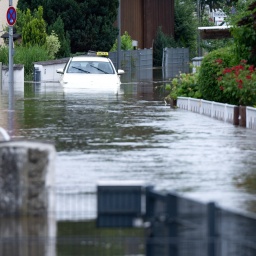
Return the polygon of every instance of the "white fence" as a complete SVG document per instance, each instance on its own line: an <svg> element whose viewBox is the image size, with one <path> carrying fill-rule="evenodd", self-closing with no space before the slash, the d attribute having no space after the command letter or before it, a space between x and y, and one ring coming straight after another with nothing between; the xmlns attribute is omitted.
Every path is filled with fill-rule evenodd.
<svg viewBox="0 0 256 256"><path fill-rule="evenodd" d="M246 127L252 129L256 130L256 108L251 107L247 107L246 110Z"/></svg>
<svg viewBox="0 0 256 256"><path fill-rule="evenodd" d="M190 111L211 117L222 121L234 124L236 124L235 118L237 118L235 115L235 108L238 108L238 106L216 102L199 99L184 97L178 97L177 103L177 107ZM256 131L256 108L250 107L246 107L246 128L255 129ZM241 119L241 116L238 116L238 119Z"/></svg>

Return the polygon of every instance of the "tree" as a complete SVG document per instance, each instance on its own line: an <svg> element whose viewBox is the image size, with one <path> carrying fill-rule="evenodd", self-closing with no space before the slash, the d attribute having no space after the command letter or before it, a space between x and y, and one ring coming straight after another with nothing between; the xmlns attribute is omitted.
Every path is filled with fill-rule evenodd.
<svg viewBox="0 0 256 256"><path fill-rule="evenodd" d="M53 59L54 59L56 55L60 48L60 43L58 37L54 31L53 32L52 30L51 35L50 35L46 37L46 47L48 55Z"/></svg>
<svg viewBox="0 0 256 256"><path fill-rule="evenodd" d="M43 18L43 7L39 6L37 11L35 11L34 16L31 13L29 9L27 9L23 18L24 23L22 27L22 44L25 46L37 45L42 46L46 43L46 35L47 37L46 30L46 24Z"/></svg>
<svg viewBox="0 0 256 256"><path fill-rule="evenodd" d="M54 24L59 17L63 20L65 30L70 35L71 49L72 53L78 52L82 52L90 50L94 50L109 51L114 43L118 33L118 29L114 25L115 20L116 22L119 0L62 0L60 5L60 0L46 0L42 1L36 0L19 0L18 6L22 11L25 8L29 8L32 10L37 8L39 3L43 5L45 11L44 14L44 18L49 25Z"/></svg>
<svg viewBox="0 0 256 256"><path fill-rule="evenodd" d="M232 24L231 33L234 39L235 54L234 56L238 63L242 59L248 60L249 63L256 65L256 25L255 27L256 21L256 1L248 0L250 1L240 1L235 5L236 13L230 16L230 23Z"/></svg>
<svg viewBox="0 0 256 256"><path fill-rule="evenodd" d="M125 32L121 37L121 50L131 50L133 49L131 36L129 35L127 31L125 31ZM114 45L113 46L110 51L117 51L117 40L116 40Z"/></svg>
<svg viewBox="0 0 256 256"><path fill-rule="evenodd" d="M153 66L156 67L162 66L162 63L163 49L167 47L176 47L176 43L172 37L168 35L164 34L161 27L159 27L156 34L156 37L153 44Z"/></svg>
<svg viewBox="0 0 256 256"><path fill-rule="evenodd" d="M56 35L57 35L61 45L60 44L60 48L56 55L56 57L60 58L70 56L70 38L68 32L65 33L63 20L62 20L60 16L59 16L55 22L55 23L49 26L48 27L48 34L52 33L53 30Z"/></svg>
<svg viewBox="0 0 256 256"><path fill-rule="evenodd" d="M174 21L175 19L174 30L175 30L174 34L174 38L176 42L178 47L182 47L189 48L190 53L190 57L192 57L196 56L197 44L197 37L198 31L197 29L198 25L198 21L194 14L194 4L192 0L186 0L182 1L178 0L175 0L175 16Z"/></svg>

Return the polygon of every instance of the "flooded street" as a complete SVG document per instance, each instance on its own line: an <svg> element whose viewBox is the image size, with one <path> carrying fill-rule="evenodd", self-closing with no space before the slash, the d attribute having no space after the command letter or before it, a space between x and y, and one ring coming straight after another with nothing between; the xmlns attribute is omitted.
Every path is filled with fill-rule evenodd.
<svg viewBox="0 0 256 256"><path fill-rule="evenodd" d="M16 93L14 117L12 125L14 132L14 138L46 141L54 143L57 151L56 168L56 186L60 188L69 188L76 193L81 193L96 185L98 180L141 180L153 185L158 190L176 191L187 196L195 198L200 201L214 201L221 206L256 214L256 201L255 197L256 189L256 131L238 127L200 115L179 109L172 109L164 103L162 90L155 90L155 83L141 84L122 84L120 94L108 93L87 93L83 91L64 92L61 86L57 83L50 84L26 84L24 93ZM1 112L0 121L1 127L8 129L8 97L5 91L1 91Z"/></svg>

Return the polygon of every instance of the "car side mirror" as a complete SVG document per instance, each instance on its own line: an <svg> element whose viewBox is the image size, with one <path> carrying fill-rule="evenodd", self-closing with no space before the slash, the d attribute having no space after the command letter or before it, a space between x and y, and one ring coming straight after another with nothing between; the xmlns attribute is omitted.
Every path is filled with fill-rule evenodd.
<svg viewBox="0 0 256 256"><path fill-rule="evenodd" d="M60 74L64 74L64 73L63 69L57 69L56 72Z"/></svg>
<svg viewBox="0 0 256 256"><path fill-rule="evenodd" d="M125 71L121 69L118 69L118 73L117 71L118 75L121 75L125 73Z"/></svg>

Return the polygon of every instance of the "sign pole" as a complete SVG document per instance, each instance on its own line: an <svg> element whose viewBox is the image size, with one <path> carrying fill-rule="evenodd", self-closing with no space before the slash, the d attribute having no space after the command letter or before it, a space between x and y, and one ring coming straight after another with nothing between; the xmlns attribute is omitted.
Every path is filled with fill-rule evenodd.
<svg viewBox="0 0 256 256"><path fill-rule="evenodd" d="M13 93L13 26L9 25L9 93L10 97L9 101L11 100L12 103L13 99L12 101ZM9 6L12 6L12 0L9 0Z"/></svg>
<svg viewBox="0 0 256 256"><path fill-rule="evenodd" d="M13 66L13 24L14 24L16 20L11 20L13 19L12 18L8 18L10 16L9 12L10 8L14 8L12 6L12 0L9 0L9 7L8 11L7 15L7 20L9 25L9 73L9 84L8 107L8 113L9 111L8 118L8 128L10 137L12 137L13 133L13 122L14 116L13 118L14 112L13 114L14 108L14 92ZM16 19L16 15L15 18Z"/></svg>

